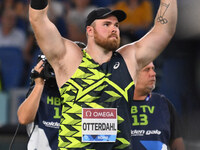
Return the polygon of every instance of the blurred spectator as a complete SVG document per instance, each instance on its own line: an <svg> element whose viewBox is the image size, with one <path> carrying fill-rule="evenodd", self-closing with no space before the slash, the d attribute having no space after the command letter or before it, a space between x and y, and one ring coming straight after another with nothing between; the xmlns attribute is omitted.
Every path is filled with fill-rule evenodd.
<svg viewBox="0 0 200 150"><path fill-rule="evenodd" d="M0 15L2 15L4 9L11 8L13 8L14 4L14 0L0 0Z"/></svg>
<svg viewBox="0 0 200 150"><path fill-rule="evenodd" d="M23 30L27 32L29 26L28 15L28 6L29 6L27 2L29 1L21 0L15 0L16 2L14 7L17 18L17 25L16 23L17 27L18 27Z"/></svg>
<svg viewBox="0 0 200 150"><path fill-rule="evenodd" d="M64 15L66 16L65 7L67 6L64 6L68 3L67 2L61 1L51 1L51 3L50 8L48 14L49 12L49 17L51 21L55 24L60 33L63 37L67 37L68 36L68 32L66 27L67 27L65 22Z"/></svg>
<svg viewBox="0 0 200 150"><path fill-rule="evenodd" d="M67 15L67 16L66 20L68 25L69 39L72 40L82 41L82 42L86 43L85 23L86 18L89 13L90 12L97 7L90 5L91 4L91 0L73 0L71 1L73 5L71 9L69 11Z"/></svg>
<svg viewBox="0 0 200 150"><path fill-rule="evenodd" d="M17 47L23 50L26 41L25 40L25 32L17 28L16 27L16 15L14 10L10 8L6 8L3 12L1 17L0 28L0 46L3 47Z"/></svg>
<svg viewBox="0 0 200 150"><path fill-rule="evenodd" d="M2 6L1 4L2 9L0 25L0 47L11 47L20 49L22 54L25 56L24 53L25 53L26 45L27 41L26 40L27 29L29 24L27 18L27 12L25 11L29 10L24 8L28 7L28 6L20 1L10 1L12 0L6 1L2 1ZM24 85L20 81L19 85L22 86ZM22 9L20 13L16 11L19 10ZM24 56L23 59L26 59ZM20 24L22 25L17 25ZM23 63L24 65L24 60Z"/></svg>
<svg viewBox="0 0 200 150"><path fill-rule="evenodd" d="M30 41L29 43L30 39L29 37L30 31L30 25L28 19L28 5L27 0L4 0L0 1L0 8L2 16L3 16L3 11L6 10L10 9L12 10L15 17L13 27L14 25L16 29L17 28L23 30L19 32L24 32L24 33L28 40L22 45L24 45L21 49L23 48L23 52L25 60L27 60L29 59L27 54L29 50L26 49L29 49ZM1 24L3 23L1 20ZM10 22L6 23L9 24L9 23Z"/></svg>
<svg viewBox="0 0 200 150"><path fill-rule="evenodd" d="M92 5L94 5L98 7L108 7L114 4L120 0L92 0Z"/></svg>
<svg viewBox="0 0 200 150"><path fill-rule="evenodd" d="M125 1L120 1L111 7L114 9L120 9L126 12L127 16L127 18L121 23L120 24L122 39L126 39L126 41L122 41L122 44L126 44L127 43L132 42L141 38L150 28L153 22L153 4L148 0L123 0Z"/></svg>
<svg viewBox="0 0 200 150"><path fill-rule="evenodd" d="M14 10L15 11L16 19L16 26L23 30L27 30L28 24L29 24L28 19L28 5L27 0L4 0L0 1L0 14L2 14L3 10L5 10L9 8Z"/></svg>
<svg viewBox="0 0 200 150"><path fill-rule="evenodd" d="M24 52L23 51L24 58L26 63L29 64L32 62L33 56L36 49L40 49L39 48L36 42L31 26L29 24L29 26L26 33L27 33L27 41L25 45Z"/></svg>
<svg viewBox="0 0 200 150"><path fill-rule="evenodd" d="M25 62L27 62L29 64L32 60L33 51L37 48L36 43L34 40L35 39L33 33L33 32L28 20L28 4L26 0L18 0L18 2L17 2L15 7L15 11L17 15L17 26L26 32L26 39L27 39L24 49L23 53Z"/></svg>
<svg viewBox="0 0 200 150"><path fill-rule="evenodd" d="M2 71L1 62L0 64L0 93L3 89L2 78Z"/></svg>

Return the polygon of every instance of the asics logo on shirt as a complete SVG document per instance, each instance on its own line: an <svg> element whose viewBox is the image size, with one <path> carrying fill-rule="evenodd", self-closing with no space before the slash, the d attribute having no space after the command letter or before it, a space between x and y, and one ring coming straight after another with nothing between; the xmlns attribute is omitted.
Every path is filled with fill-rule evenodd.
<svg viewBox="0 0 200 150"><path fill-rule="evenodd" d="M116 62L114 66L112 67L115 69L116 69L120 66L120 62Z"/></svg>

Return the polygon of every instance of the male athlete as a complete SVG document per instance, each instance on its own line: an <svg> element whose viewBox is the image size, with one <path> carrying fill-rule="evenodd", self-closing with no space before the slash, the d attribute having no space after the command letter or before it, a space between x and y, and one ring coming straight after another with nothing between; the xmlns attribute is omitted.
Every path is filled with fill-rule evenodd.
<svg viewBox="0 0 200 150"><path fill-rule="evenodd" d="M71 41L62 37L53 23L49 20L47 15L48 7L48 0L31 0L31 5L29 11L29 19L33 28L38 44L54 69L58 86L60 88L60 92L62 99L62 115L60 124L58 149L94 149L98 150L107 149L132 149L130 142L130 121L127 100L133 97L134 83L136 72L153 60L163 51L173 36L175 31L177 19L177 4L176 0L161 0L159 9L155 20L155 24L151 30L140 40L123 46L119 48L120 42L119 22L123 21L127 15L121 10L116 10L112 11L107 8L99 8L89 13L86 22L87 47L81 52L78 46ZM117 128L110 126L115 125L114 121L110 125L108 120L110 120L108 116L103 116L99 119L85 119L82 114L86 108L93 108L93 112L108 113L106 108L113 108L109 110L114 113L117 108ZM82 123L86 123L90 126L86 129L82 127ZM106 121L107 128L101 128ZM94 121L95 126L92 125L91 120ZM112 119L116 119L114 116Z"/></svg>

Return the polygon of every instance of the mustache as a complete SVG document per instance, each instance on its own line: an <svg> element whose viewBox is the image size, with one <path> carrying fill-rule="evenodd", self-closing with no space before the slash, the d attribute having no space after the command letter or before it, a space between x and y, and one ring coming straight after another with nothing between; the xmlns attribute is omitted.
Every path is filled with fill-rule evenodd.
<svg viewBox="0 0 200 150"><path fill-rule="evenodd" d="M112 37L116 37L118 40L118 35L115 33L113 33L109 35L108 38Z"/></svg>

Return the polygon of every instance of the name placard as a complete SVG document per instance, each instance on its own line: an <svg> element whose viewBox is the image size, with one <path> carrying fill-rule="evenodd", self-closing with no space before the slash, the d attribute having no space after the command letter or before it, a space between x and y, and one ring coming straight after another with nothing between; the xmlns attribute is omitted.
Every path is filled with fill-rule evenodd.
<svg viewBox="0 0 200 150"><path fill-rule="evenodd" d="M82 111L82 142L114 142L116 141L117 131L117 109L115 108L104 108L100 109L88 108L83 108Z"/></svg>

